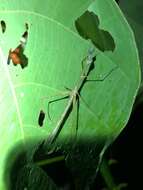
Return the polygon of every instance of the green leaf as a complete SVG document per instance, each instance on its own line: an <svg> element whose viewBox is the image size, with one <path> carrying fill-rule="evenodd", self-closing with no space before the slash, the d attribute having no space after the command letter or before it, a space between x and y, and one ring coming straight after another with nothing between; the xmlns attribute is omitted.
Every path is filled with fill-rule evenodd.
<svg viewBox="0 0 143 190"><path fill-rule="evenodd" d="M138 48L139 52L140 61L141 67L141 75L143 76L143 55L142 51L143 47L143 40L142 36L143 30L143 23L142 19L143 15L142 10L141 12L143 5L143 1L139 0L140 1L131 0L133 1L126 1L120 0L120 7L124 13L134 32ZM142 93L143 95L143 82L142 80L141 84L137 99L136 105L142 102L143 102ZM142 78L143 80L143 77L140 78Z"/></svg>
<svg viewBox="0 0 143 190"><path fill-rule="evenodd" d="M25 165L19 172L18 179L16 184L14 184L15 189L26 189L34 190L38 188L40 190L56 190L57 188L55 184L53 182L46 174L42 169L34 165L32 165L28 164L30 165Z"/></svg>
<svg viewBox="0 0 143 190"><path fill-rule="evenodd" d="M76 134L76 104L64 125L56 143L57 148L64 150L68 153L67 163L73 173L82 179L87 179L93 177L103 153L109 144L116 138L127 123L137 91L140 80L140 70L137 50L133 34L131 29L114 1L110 0L97 0L94 2L91 0L77 0L73 2L65 0L61 1L53 0L45 0L42 3L36 0L23 1L15 0L12 4L10 0L6 1L2 0L0 6L0 19L6 23L6 31L0 33L0 74L1 78L0 82L1 96L0 103L1 119L0 134L1 142L0 147L1 151L0 166L1 164L0 179L0 189L6 189L6 185L3 176L5 171L6 159L10 150L19 142L23 142L26 148L28 145L28 138L41 139L48 136L52 132L60 118L68 102L68 100L54 102L50 107L51 122L48 117L48 101L53 100L58 97L63 97L66 87L73 89L76 85L81 76L81 64L87 55L88 49L92 46L90 41L81 37L76 30L75 25L75 21L86 11L92 12L98 16L100 29L108 32L112 37L115 43L115 50L102 52L96 48L97 57L95 63L95 67L89 75L89 79L103 79L113 68L117 67L103 82L86 82L81 90L81 95L79 108L77 137ZM28 65L23 70L20 65L14 66L12 62L7 66L7 60L9 49L13 50L19 45L21 37L24 33L26 29L25 24L28 23L28 37L24 52L25 55L28 59ZM46 115L42 128L39 127L38 120L40 110L44 111Z"/></svg>
<svg viewBox="0 0 143 190"><path fill-rule="evenodd" d="M143 29L142 24L143 26L143 22L142 19L141 19L143 15L142 11L141 11L143 6L143 2L141 0L137 1L133 0L132 2L128 1L129 0L125 1L121 0L120 3L120 7L124 13L129 23L130 23L135 34L136 39L139 51L139 53L141 64L141 69L143 66L142 67L143 63L143 57L142 50L143 44L141 36L142 36Z"/></svg>

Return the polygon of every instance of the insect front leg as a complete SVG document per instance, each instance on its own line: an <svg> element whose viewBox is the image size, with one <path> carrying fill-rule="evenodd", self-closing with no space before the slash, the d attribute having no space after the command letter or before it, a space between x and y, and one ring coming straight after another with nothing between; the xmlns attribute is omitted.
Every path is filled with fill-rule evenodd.
<svg viewBox="0 0 143 190"><path fill-rule="evenodd" d="M104 76L102 77L104 78L98 79L86 79L86 82L102 82L103 81L111 75L113 71L114 71L119 67L117 66L113 68Z"/></svg>

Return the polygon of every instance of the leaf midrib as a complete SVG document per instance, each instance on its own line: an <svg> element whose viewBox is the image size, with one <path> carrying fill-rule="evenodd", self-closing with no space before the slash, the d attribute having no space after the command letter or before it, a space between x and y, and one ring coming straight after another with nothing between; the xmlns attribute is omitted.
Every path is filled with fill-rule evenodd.
<svg viewBox="0 0 143 190"><path fill-rule="evenodd" d="M7 65L7 58L5 58L4 54L1 48L0 49L0 56L1 62L3 66L4 70L6 74L7 80L9 84L13 98L15 105L17 113L17 115L21 131L22 137L23 141L24 139L24 134L22 122L21 115L19 107L17 98L13 84L11 78Z"/></svg>

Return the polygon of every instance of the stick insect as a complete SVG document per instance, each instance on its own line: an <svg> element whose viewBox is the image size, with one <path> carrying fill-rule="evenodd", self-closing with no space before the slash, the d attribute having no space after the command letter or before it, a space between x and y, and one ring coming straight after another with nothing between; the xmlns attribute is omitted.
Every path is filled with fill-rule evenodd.
<svg viewBox="0 0 143 190"><path fill-rule="evenodd" d="M53 144L56 140L62 129L69 116L73 109L73 107L75 104L76 102L77 106L78 107L79 107L79 100L81 97L80 93L85 83L85 82L92 81L104 81L112 72L112 71L116 69L118 67L113 68L110 72L101 79L95 80L88 80L88 77L92 69L93 71L94 67L94 63L96 59L94 48L92 48L88 50L88 54L86 58L83 59L82 64L82 72L76 86L71 90L67 88L70 92L69 95L66 96L62 98L54 100L48 102L48 105L59 100L61 100L67 98L68 98L68 101L66 106L63 112L54 129L47 140L45 140L45 145ZM77 108L78 111L79 108ZM85 62L85 66L84 64ZM78 116L78 113L77 114ZM77 127L78 129L78 126Z"/></svg>

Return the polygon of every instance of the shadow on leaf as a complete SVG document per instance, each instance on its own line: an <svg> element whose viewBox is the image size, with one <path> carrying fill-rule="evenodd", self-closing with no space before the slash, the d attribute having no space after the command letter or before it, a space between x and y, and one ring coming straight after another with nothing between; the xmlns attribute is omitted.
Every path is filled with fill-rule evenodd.
<svg viewBox="0 0 143 190"><path fill-rule="evenodd" d="M57 190L61 188L67 188L67 190L73 190L74 188L72 184L72 177L69 170L66 166L64 157L61 152L56 152L52 154L48 155L42 154L36 157L32 155L33 150L37 144L37 141L31 140L30 139L26 142L25 143L26 147L24 147L24 144L19 144L16 146L10 151L8 156L6 160L6 163L4 171L4 180L6 184L6 189L13 190L46 190L50 189Z"/></svg>
<svg viewBox="0 0 143 190"><path fill-rule="evenodd" d="M115 43L113 38L110 33L106 31L99 28L99 20L97 15L96 15L92 12L87 11L82 15L75 21L75 25L78 32L83 38L87 40L90 39L92 42L99 50L104 51L114 51L115 47Z"/></svg>

